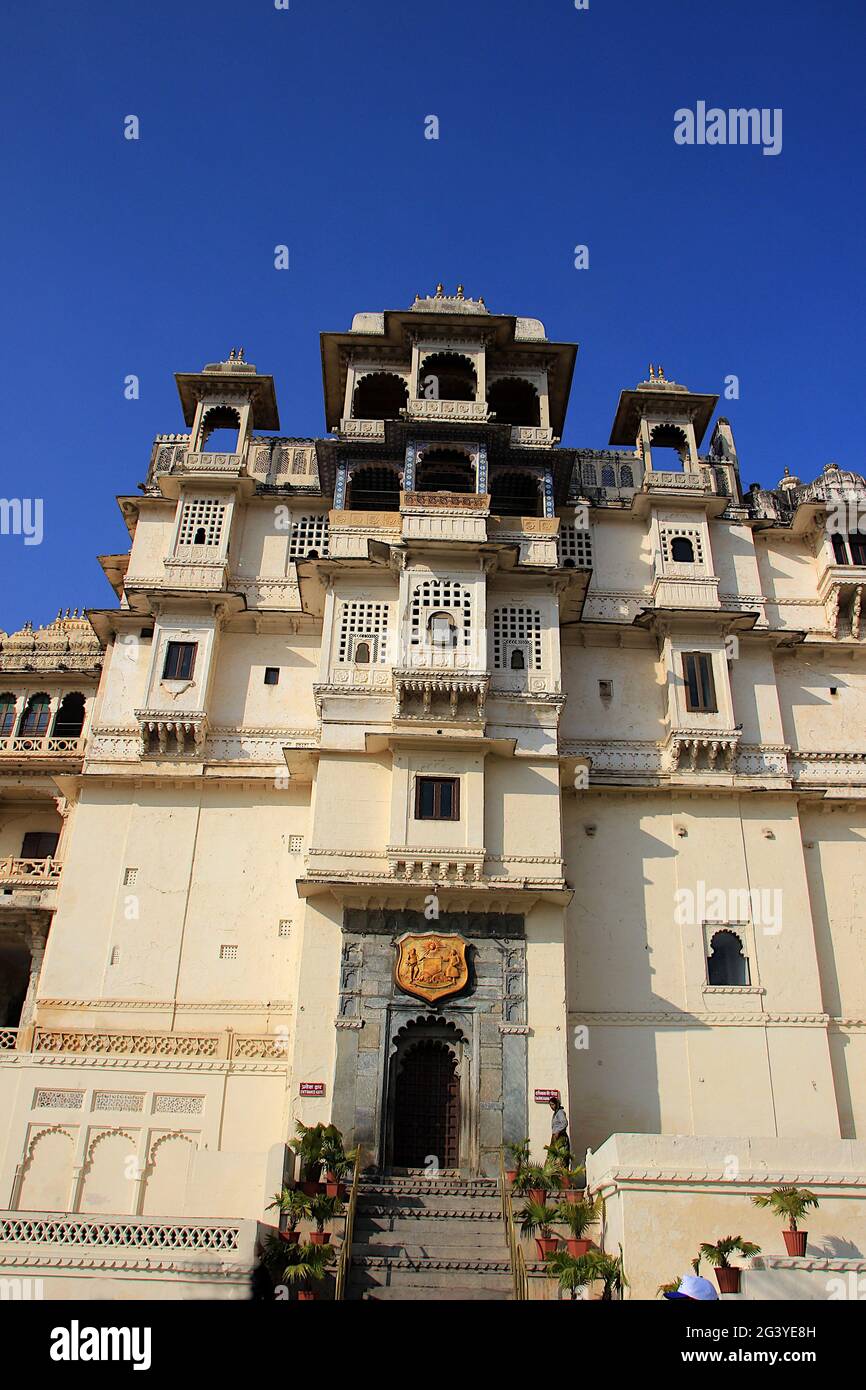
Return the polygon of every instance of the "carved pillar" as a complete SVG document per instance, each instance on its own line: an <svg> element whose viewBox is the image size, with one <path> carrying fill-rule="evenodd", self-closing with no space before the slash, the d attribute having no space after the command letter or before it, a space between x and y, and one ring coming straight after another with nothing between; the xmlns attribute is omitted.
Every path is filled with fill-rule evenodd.
<svg viewBox="0 0 866 1390"><path fill-rule="evenodd" d="M546 518L550 518L555 515L554 508L554 501L553 478L551 467L545 467L543 477L543 513Z"/></svg>
<svg viewBox="0 0 866 1390"><path fill-rule="evenodd" d="M480 443L476 455L476 493L481 494L487 493L488 489L488 464L487 447L486 443Z"/></svg>
<svg viewBox="0 0 866 1390"><path fill-rule="evenodd" d="M348 476L348 463L344 460L339 460L337 468L337 472L334 496L334 509L339 510L344 508L345 504L346 491Z"/></svg>
<svg viewBox="0 0 866 1390"><path fill-rule="evenodd" d="M413 441L409 441L406 446L405 462L403 480L403 490L407 492L411 492L415 490L415 479L417 452L417 444Z"/></svg>
<svg viewBox="0 0 866 1390"><path fill-rule="evenodd" d="M18 1028L28 1026L33 1020L35 1012L39 981L45 950L47 929L31 924L29 946L31 959L28 986L21 1012Z"/></svg>

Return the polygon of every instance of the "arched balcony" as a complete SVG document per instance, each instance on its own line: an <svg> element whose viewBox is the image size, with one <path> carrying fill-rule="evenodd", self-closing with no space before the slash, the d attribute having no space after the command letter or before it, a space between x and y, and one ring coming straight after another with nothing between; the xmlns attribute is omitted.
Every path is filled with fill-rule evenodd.
<svg viewBox="0 0 866 1390"><path fill-rule="evenodd" d="M402 410L407 406L409 395L408 388L403 378L395 373L383 372L372 372L362 377L355 386L352 404L352 416L356 419L389 420L398 419Z"/></svg>
<svg viewBox="0 0 866 1390"><path fill-rule="evenodd" d="M497 423L504 423L514 426L539 427L541 422L539 397L535 387L527 380L508 377L493 382L487 390L487 404Z"/></svg>
<svg viewBox="0 0 866 1390"><path fill-rule="evenodd" d="M472 361L464 355L452 352L441 352L429 355L422 361L419 371L418 394L420 398L475 402L477 398L477 375Z"/></svg>

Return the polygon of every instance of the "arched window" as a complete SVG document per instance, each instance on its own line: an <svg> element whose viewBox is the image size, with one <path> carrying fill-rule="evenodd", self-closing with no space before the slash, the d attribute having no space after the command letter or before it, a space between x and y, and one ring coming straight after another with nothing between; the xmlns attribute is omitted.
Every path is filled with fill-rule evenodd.
<svg viewBox="0 0 866 1390"><path fill-rule="evenodd" d="M742 940L736 933L728 929L724 929L715 933L711 939L709 956L707 962L707 976L709 985L723 985L746 986L750 984L749 963L743 952Z"/></svg>
<svg viewBox="0 0 866 1390"><path fill-rule="evenodd" d="M400 502L400 483L397 471L393 467L369 465L359 468L350 475L348 505L350 510L399 511Z"/></svg>
<svg viewBox="0 0 866 1390"><path fill-rule="evenodd" d="M53 736L71 738L78 737L82 732L85 714L85 696L78 692L71 692L64 696L56 714L52 731Z"/></svg>
<svg viewBox="0 0 866 1390"><path fill-rule="evenodd" d="M454 619L449 613L439 612L432 614L428 621L428 631L431 644L439 649L454 649L457 645L457 629Z"/></svg>
<svg viewBox="0 0 866 1390"><path fill-rule="evenodd" d="M195 532L193 540L193 544L202 545L207 543L207 534L204 527L199 527Z"/></svg>
<svg viewBox="0 0 866 1390"><path fill-rule="evenodd" d="M420 492L444 491L464 494L475 493L475 472L469 458L458 450L440 449L426 450L419 461L416 478L416 490Z"/></svg>
<svg viewBox="0 0 866 1390"><path fill-rule="evenodd" d="M688 445L685 433L674 425L659 425L654 428L650 437L652 464L653 470L668 471L684 471L688 450Z"/></svg>
<svg viewBox="0 0 866 1390"><path fill-rule="evenodd" d="M354 653L354 660L355 664L362 665L370 664L371 658L370 644L366 641L362 641L357 644Z"/></svg>
<svg viewBox="0 0 866 1390"><path fill-rule="evenodd" d="M530 473L508 471L504 473L494 472L491 483L491 512L498 516L526 516L533 517L539 515L541 507L541 495L536 476Z"/></svg>
<svg viewBox="0 0 866 1390"><path fill-rule="evenodd" d="M400 411L406 407L409 397L408 387L402 377L394 373L380 372L373 372L362 377L355 387L352 405L352 414L354 419L399 419Z"/></svg>
<svg viewBox="0 0 866 1390"><path fill-rule="evenodd" d="M42 736L47 732L50 715L50 696L46 693L36 693L29 698L22 714L18 732L22 736Z"/></svg>
<svg viewBox="0 0 866 1390"><path fill-rule="evenodd" d="M240 424L240 416L234 408L226 406L215 406L206 412L202 422L200 451L212 453L237 453Z"/></svg>
<svg viewBox="0 0 866 1390"><path fill-rule="evenodd" d="M597 484L597 474L595 465L591 464L583 464L581 468L581 473L583 484L589 487L595 487Z"/></svg>
<svg viewBox="0 0 866 1390"><path fill-rule="evenodd" d="M624 488L630 488L634 486L633 475L633 471L630 465L623 465L620 470L620 486Z"/></svg>
<svg viewBox="0 0 866 1390"><path fill-rule="evenodd" d="M515 670L524 670L526 666L525 656L523 650L519 648L515 648L511 650L510 663L510 669Z"/></svg>
<svg viewBox="0 0 866 1390"><path fill-rule="evenodd" d="M690 539L683 537L674 537L671 542L671 560L676 563L695 563L694 549Z"/></svg>
<svg viewBox="0 0 866 1390"><path fill-rule="evenodd" d="M602 469L601 478L601 486L613 488L616 486L616 479L614 469L612 465L604 465Z"/></svg>
<svg viewBox="0 0 866 1390"><path fill-rule="evenodd" d="M529 382L519 378L503 378L491 384L487 393L487 403L497 422L518 426L540 426L540 403L536 388Z"/></svg>
<svg viewBox="0 0 866 1390"><path fill-rule="evenodd" d="M470 359L460 354L451 352L442 352L430 355L421 363L419 374L419 396L423 398L469 401L475 401L477 396L477 381L475 369Z"/></svg>
<svg viewBox="0 0 866 1390"><path fill-rule="evenodd" d="M0 694L0 737L8 737L12 734L14 727L16 707L16 699L14 694L8 692Z"/></svg>

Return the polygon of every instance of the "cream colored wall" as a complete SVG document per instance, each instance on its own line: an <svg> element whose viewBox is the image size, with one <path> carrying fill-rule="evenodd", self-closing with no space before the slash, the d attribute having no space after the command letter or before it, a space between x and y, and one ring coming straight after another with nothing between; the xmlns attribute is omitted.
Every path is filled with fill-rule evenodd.
<svg viewBox="0 0 866 1390"><path fill-rule="evenodd" d="M118 634L106 652L99 694L97 724L102 727L116 726L134 727L134 710L145 706L147 690L147 682L152 656L152 639L140 637L141 628L135 627L130 631Z"/></svg>
<svg viewBox="0 0 866 1390"><path fill-rule="evenodd" d="M223 635L221 654L214 673L209 705L210 723L215 726L237 726L243 728L314 729L317 719L312 687L318 676L320 638L267 632L246 634L229 632ZM271 686L264 684L265 667L277 667L280 674L278 684Z"/></svg>
<svg viewBox="0 0 866 1390"><path fill-rule="evenodd" d="M279 920L297 915L296 863L288 854L288 835L309 832L308 794L304 788L276 789L266 784L257 790L240 785L175 787L164 785L139 788L135 799L118 806L115 788L99 785L85 787L78 805L41 981L41 996L83 1000L104 998L208 1002L289 998L292 985L289 942L277 936ZM219 960L219 946L238 945L237 960ZM126 867L139 871L132 888L122 883ZM109 964L113 946L119 950L118 964ZM240 824L255 825L254 833L240 833Z"/></svg>
<svg viewBox="0 0 866 1390"><path fill-rule="evenodd" d="M815 751L833 750L859 752L863 746L863 731L866 726L866 681L860 659L853 653L842 651L822 654L798 648L792 655L779 653L776 663L779 695L786 741L797 747ZM837 686L837 696L830 694L830 686Z"/></svg>
<svg viewBox="0 0 866 1390"><path fill-rule="evenodd" d="M126 578L127 582L160 576L163 572L164 560L170 553L176 518L176 504L173 500L157 501L149 499L140 509L131 548L129 565Z"/></svg>
<svg viewBox="0 0 866 1390"><path fill-rule="evenodd" d="M489 857L496 858L502 855L518 857L527 856L559 857L562 852L561 846L558 786L559 776L558 763L521 759L487 757L485 764L485 795L484 843ZM554 868L546 868L546 872L554 875Z"/></svg>
<svg viewBox="0 0 866 1390"><path fill-rule="evenodd" d="M566 914L569 1018L588 1029L588 1047L570 1052L571 1105L585 1127L581 1138L594 1145L615 1129L715 1134L742 1127L749 1133L839 1135L839 1126L798 821L789 801L768 796L680 798L641 792L564 798L565 855L575 896ZM716 993L706 984L707 918L717 919L710 892L740 890L732 905L739 915L745 901L747 921L724 911L717 923L733 922L749 959L752 988ZM694 894L691 920L678 923L679 890ZM744 895L753 889L769 895L752 903ZM803 1026L779 1026L788 1015ZM733 1077L748 1077L748 1085L732 1085ZM703 883L706 908L702 912L699 884Z"/></svg>
<svg viewBox="0 0 866 1390"><path fill-rule="evenodd" d="M593 516L592 534L593 546L593 574L590 592L600 589L618 591L641 589L653 581L653 542L651 534L642 527L636 528L633 520L626 515L612 515L596 512Z"/></svg>
<svg viewBox="0 0 866 1390"><path fill-rule="evenodd" d="M561 738L566 739L621 739L654 740L662 738L665 707L665 689L655 641L648 638L634 646L620 647L599 639L598 644L591 638L582 646L572 628L562 636L563 685L569 696L561 721ZM613 698L609 701L600 699L598 688L599 680L613 680Z"/></svg>
<svg viewBox="0 0 866 1390"><path fill-rule="evenodd" d="M18 857L22 856L22 844L24 836L29 832L60 833L63 823L52 801L47 799L44 803L11 803L5 800L0 807L0 858L8 856Z"/></svg>

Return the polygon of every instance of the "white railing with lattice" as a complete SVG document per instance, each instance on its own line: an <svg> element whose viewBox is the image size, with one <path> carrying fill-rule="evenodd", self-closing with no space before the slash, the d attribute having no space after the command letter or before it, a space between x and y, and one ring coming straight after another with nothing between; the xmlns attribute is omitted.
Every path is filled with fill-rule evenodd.
<svg viewBox="0 0 866 1390"><path fill-rule="evenodd" d="M5 1027L0 1029L0 1051L11 1051L16 1049L18 1029L14 1027Z"/></svg>
<svg viewBox="0 0 866 1390"><path fill-rule="evenodd" d="M59 1245L120 1250L237 1251L243 1223L237 1220L189 1219L174 1224L119 1217L112 1219L88 1218L55 1213L10 1213L0 1217L0 1243L31 1245Z"/></svg>

